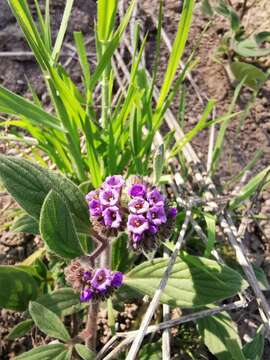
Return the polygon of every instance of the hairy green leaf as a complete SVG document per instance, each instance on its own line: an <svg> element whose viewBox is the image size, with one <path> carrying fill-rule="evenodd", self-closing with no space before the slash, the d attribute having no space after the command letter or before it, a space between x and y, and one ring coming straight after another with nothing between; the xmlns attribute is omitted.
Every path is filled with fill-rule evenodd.
<svg viewBox="0 0 270 360"><path fill-rule="evenodd" d="M38 328L47 335L51 337L59 339L65 342L70 340L70 336L67 330L62 322L58 316L53 312L37 302L31 302L29 306L29 311L32 318Z"/></svg>
<svg viewBox="0 0 270 360"><path fill-rule="evenodd" d="M264 349L264 343L263 326L260 326L257 331L256 335L255 336L250 342L245 344L243 348L243 352L245 356L246 360L261 360L263 355Z"/></svg>
<svg viewBox="0 0 270 360"><path fill-rule="evenodd" d="M15 325L9 333L7 338L9 339L7 340L14 340L19 337L24 336L32 327L34 323L33 323L32 319L27 319L25 320L20 322L19 324Z"/></svg>
<svg viewBox="0 0 270 360"><path fill-rule="evenodd" d="M16 266L0 266L0 307L12 310L23 311L27 308L29 301L37 298L38 292L38 285L36 281L32 275Z"/></svg>
<svg viewBox="0 0 270 360"><path fill-rule="evenodd" d="M37 235L39 234L39 229L38 222L32 217L27 214L24 214L19 217L15 219L10 230L13 232L18 233L27 233Z"/></svg>
<svg viewBox="0 0 270 360"><path fill-rule="evenodd" d="M67 349L66 345L62 344L53 344L49 345L46 345L35 348L25 353L14 358L14 360L52 360L52 359L56 360L57 357L62 354L62 353L67 351Z"/></svg>
<svg viewBox="0 0 270 360"><path fill-rule="evenodd" d="M92 352L85 346L81 344L77 344L76 343L75 348L77 352L83 360L94 360L95 358L95 354Z"/></svg>
<svg viewBox="0 0 270 360"><path fill-rule="evenodd" d="M46 294L36 299L35 301L52 311L57 315L62 317L67 316L80 311L83 307L79 299L79 294L74 292L74 290L70 288L62 288L51 292L53 293Z"/></svg>
<svg viewBox="0 0 270 360"><path fill-rule="evenodd" d="M182 259L177 259L170 276L166 287L161 297L161 302L166 303L174 307L179 306L184 308L194 307L198 307L212 303L232 296L243 289L247 287L247 284L239 274L235 271L226 266L219 264L215 261L203 258L183 254ZM158 258L151 261L144 262L136 267L127 274L125 278L124 283L130 287L144 294L152 296L158 287L168 263L167 259Z"/></svg>
<svg viewBox="0 0 270 360"><path fill-rule="evenodd" d="M83 255L83 250L80 244L70 212L67 206L60 196L55 191L50 191L45 199L41 210L40 219L40 232L43 239L50 250L56 254L64 258L71 259Z"/></svg>
<svg viewBox="0 0 270 360"><path fill-rule="evenodd" d="M68 179L60 174L54 173L31 162L21 158L9 156L0 155L0 179L7 190L28 214L38 220L40 215L41 208L47 194L52 190L58 193L66 202L73 216L77 231L88 233L90 224L87 206L83 195L76 185Z"/></svg>
<svg viewBox="0 0 270 360"><path fill-rule="evenodd" d="M204 343L208 348L212 354L213 354L220 360L241 360L241 358L235 358L235 353L241 354L241 341L238 335L237 330L229 314L225 312L212 317L206 317L202 319L198 320L199 330L202 336ZM233 342L229 342L229 340L236 340Z"/></svg>

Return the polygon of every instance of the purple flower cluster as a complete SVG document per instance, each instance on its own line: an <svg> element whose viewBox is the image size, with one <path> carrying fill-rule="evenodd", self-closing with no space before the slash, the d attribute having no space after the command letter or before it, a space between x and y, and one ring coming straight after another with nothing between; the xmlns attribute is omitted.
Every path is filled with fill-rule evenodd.
<svg viewBox="0 0 270 360"><path fill-rule="evenodd" d="M148 239L152 239L153 243L154 244L161 229L167 222L169 218L175 218L177 212L175 208L168 208L164 196L156 187L152 188L147 188L147 186L142 183L135 183L128 190L128 194L131 199L128 205L129 215L128 217L127 228L129 232L132 246L134 250L138 249L140 247L145 247L143 243Z"/></svg>
<svg viewBox="0 0 270 360"><path fill-rule="evenodd" d="M65 274L67 282L72 286L75 290L80 292L80 298L82 302L90 301L92 299L102 299L107 297L111 295L115 289L119 288L122 284L123 280L123 274L120 272L113 272L106 268L101 268L94 270L90 267L81 264L80 260L77 259L72 261L70 265L65 269Z"/></svg>
<svg viewBox="0 0 270 360"><path fill-rule="evenodd" d="M91 220L95 223L98 223L102 226L108 229L119 229L121 225L122 221L122 216L120 210L120 200L122 188L125 182L122 176L118 175L107 177L101 188L97 190L92 191L86 195L86 199L88 203Z"/></svg>
<svg viewBox="0 0 270 360"><path fill-rule="evenodd" d="M120 272L113 272L106 268L100 268L93 271L85 271L83 275L83 281L84 285L80 295L80 299L83 303L89 301L94 298L96 299L101 298L105 298L111 295L114 290L122 285L123 278L123 274Z"/></svg>
<svg viewBox="0 0 270 360"><path fill-rule="evenodd" d="M163 239L169 236L177 213L176 208L169 207L165 197L156 187L151 186L143 181L139 178L135 178L125 181L121 175L115 175L106 178L100 189L93 191L86 195L86 199L88 203L91 221L93 225L93 229L101 235L110 236L116 236L121 231L128 231L130 240L129 243L133 250L137 250L142 249L146 251L150 250L157 246L159 237Z"/></svg>

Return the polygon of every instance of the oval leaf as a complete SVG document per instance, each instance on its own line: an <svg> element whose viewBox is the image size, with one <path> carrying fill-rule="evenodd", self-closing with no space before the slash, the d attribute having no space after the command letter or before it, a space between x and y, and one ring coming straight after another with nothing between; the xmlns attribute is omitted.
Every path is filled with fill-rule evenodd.
<svg viewBox="0 0 270 360"><path fill-rule="evenodd" d="M66 341L71 340L68 332L64 325L60 319L55 313L48 309L44 306L36 302L31 302L29 306L29 311L33 320L38 328L47 335L61 340Z"/></svg>
<svg viewBox="0 0 270 360"><path fill-rule="evenodd" d="M95 358L95 354L89 350L86 346L80 344L76 344L75 347L75 348L77 352L80 356L82 359L87 360L94 360Z"/></svg>
<svg viewBox="0 0 270 360"><path fill-rule="evenodd" d="M42 238L45 242L50 250L56 254L64 258L71 259L83 255L83 251L80 244L71 215L67 206L60 196L55 191L51 191L46 198L43 205L40 217L40 231Z"/></svg>
<svg viewBox="0 0 270 360"><path fill-rule="evenodd" d="M222 313L212 317L206 317L202 319L198 320L199 331L202 336L204 344L207 346L211 353L215 355L219 360L240 360L244 358L241 351L241 341L238 335L237 329L230 316L226 311ZM234 358L236 353L238 357Z"/></svg>
<svg viewBox="0 0 270 360"><path fill-rule="evenodd" d="M28 306L29 301L36 299L38 292L38 285L33 276L25 271L18 268L14 266L0 266L0 306L7 309L20 311L24 311Z"/></svg>
<svg viewBox="0 0 270 360"><path fill-rule="evenodd" d="M67 316L77 312L81 310L83 306L79 299L79 294L74 292L71 288L63 288L54 291L54 292L44 295L36 299L35 301L49 309L59 316Z"/></svg>
<svg viewBox="0 0 270 360"><path fill-rule="evenodd" d="M15 219L14 223L12 224L11 231L17 233L25 233L37 235L39 234L39 229L38 222L32 217L27 214L24 214L19 217Z"/></svg>
<svg viewBox="0 0 270 360"><path fill-rule="evenodd" d="M24 336L32 327L34 323L33 323L32 319L29 319L22 321L14 327L12 329L8 335L7 339L10 340L14 340L19 337Z"/></svg>
<svg viewBox="0 0 270 360"><path fill-rule="evenodd" d="M88 211L86 202L82 193L77 186L68 179L61 175L50 171L22 158L0 155L0 179L7 190L28 214L38 220L39 218L42 205L47 195L52 189L61 195L68 205L72 214L77 230L84 233L89 233L90 224Z"/></svg>
<svg viewBox="0 0 270 360"><path fill-rule="evenodd" d="M259 90L260 88L264 83L267 79L267 75L261 70L255 66L253 65L242 62L237 61L230 64L230 68L236 80L240 82L244 80L244 84L254 90Z"/></svg>
<svg viewBox="0 0 270 360"><path fill-rule="evenodd" d="M63 352L66 352L66 346L63 344L53 344L51 345L46 345L35 348L25 353L14 358L14 360L50 360L54 359L58 356Z"/></svg>
<svg viewBox="0 0 270 360"><path fill-rule="evenodd" d="M212 303L232 296L243 289L247 287L247 284L237 272L224 265L220 265L215 261L204 258L194 257L196 256L185 255L183 259L177 259L170 276L166 287L161 297L161 302L175 307L178 306L185 308L198 307ZM129 272L125 278L124 283L130 287L152 297L158 287L165 270L168 264L168 259L159 258L152 261L144 262Z"/></svg>

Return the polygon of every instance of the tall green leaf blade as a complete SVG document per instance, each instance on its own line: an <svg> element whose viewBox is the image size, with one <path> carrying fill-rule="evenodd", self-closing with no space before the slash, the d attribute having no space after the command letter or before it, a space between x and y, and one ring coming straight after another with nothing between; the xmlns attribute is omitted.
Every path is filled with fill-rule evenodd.
<svg viewBox="0 0 270 360"><path fill-rule="evenodd" d="M60 28L58 32L56 40L52 54L52 58L54 62L58 57L60 53L63 42L67 27L69 18L70 18L71 13L74 0L67 0L66 3L64 12L61 23Z"/></svg>
<svg viewBox="0 0 270 360"><path fill-rule="evenodd" d="M30 300L34 300L38 295L38 285L34 278L30 274L25 271L14 266L0 266L0 307L12 310L20 311L24 311L27 307Z"/></svg>
<svg viewBox="0 0 270 360"><path fill-rule="evenodd" d="M241 360L241 358L235 358L235 353L241 354L241 341L238 335L237 330L229 314L225 312L212 317L206 317L202 319L198 320L199 330L202 336L204 343L208 348L212 354L213 354L220 360ZM234 340L234 342L230 342L230 345L228 340Z"/></svg>
<svg viewBox="0 0 270 360"><path fill-rule="evenodd" d="M70 341L70 336L67 330L62 322L58 316L53 312L42 305L36 302L31 302L29 306L29 311L32 318L38 328L47 335L51 337L59 339L65 342Z"/></svg>
<svg viewBox="0 0 270 360"><path fill-rule="evenodd" d="M181 259L177 259L170 276L166 287L161 297L161 302L168 304L173 307L179 306L184 308L198 307L212 303L232 296L247 287L247 284L239 274L235 271L226 266L219 264L215 261L204 258L186 255ZM130 287L144 294L152 296L158 287L168 263L167 259L158 258L151 261L144 262L136 267L127 274L125 278L124 283Z"/></svg>
<svg viewBox="0 0 270 360"><path fill-rule="evenodd" d="M67 206L60 196L55 191L50 191L45 199L41 210L40 219L40 232L43 239L50 250L56 254L64 258L71 259L81 256L84 254L83 250L80 244L70 212Z"/></svg>
<svg viewBox="0 0 270 360"><path fill-rule="evenodd" d="M29 161L16 157L0 155L0 179L7 190L28 214L38 220L40 215L41 208L47 194L52 190L58 193L66 202L73 216L77 231L81 232L88 233L90 225L87 205L83 195L76 185L62 175L52 172Z"/></svg>
<svg viewBox="0 0 270 360"><path fill-rule="evenodd" d="M97 5L98 14L97 19L97 32L99 41L105 42L109 39L111 32L112 34L117 9L118 1L116 0L98 0Z"/></svg>
<svg viewBox="0 0 270 360"><path fill-rule="evenodd" d="M157 108L160 108L165 100L171 87L172 83L180 62L181 58L183 54L188 36L189 31L191 24L194 2L194 0L185 0L183 6L181 17L177 33L170 56L166 72L158 101L157 102Z"/></svg>
<svg viewBox="0 0 270 360"><path fill-rule="evenodd" d="M9 114L27 118L33 125L43 128L43 127L48 128L48 127L54 129L62 131L60 132L65 132L64 128L61 125L58 119L52 115L48 113L41 108L20 96L15 94L1 86L0 87L0 110L1 112Z"/></svg>
<svg viewBox="0 0 270 360"><path fill-rule="evenodd" d="M270 166L269 166L253 177L247 184L243 186L237 195L231 200L230 204L230 208L233 209L240 205L241 203L250 198L254 194L264 180L264 186L269 184L270 178Z"/></svg>
<svg viewBox="0 0 270 360"><path fill-rule="evenodd" d="M67 347L63 344L53 344L49 345L46 345L35 348L25 353L14 358L14 360L50 360L54 359L62 353L66 351Z"/></svg>

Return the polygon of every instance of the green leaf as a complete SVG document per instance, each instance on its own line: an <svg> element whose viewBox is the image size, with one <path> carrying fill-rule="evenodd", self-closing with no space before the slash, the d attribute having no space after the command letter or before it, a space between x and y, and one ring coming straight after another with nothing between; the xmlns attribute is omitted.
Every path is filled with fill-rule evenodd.
<svg viewBox="0 0 270 360"><path fill-rule="evenodd" d="M75 348L77 352L83 360L94 360L95 358L95 354L89 350L86 346L80 344L76 344L75 347Z"/></svg>
<svg viewBox="0 0 270 360"><path fill-rule="evenodd" d="M32 124L42 128L43 127L47 128L47 127L65 132L64 128L61 125L57 118L49 114L39 107L26 100L22 97L11 92L0 85L0 112L13 115L18 115L16 116L27 118Z"/></svg>
<svg viewBox="0 0 270 360"><path fill-rule="evenodd" d="M258 329L256 334L254 338L248 343L244 345L243 350L246 360L261 360L263 355L264 349L264 343L263 326L260 326Z"/></svg>
<svg viewBox="0 0 270 360"><path fill-rule="evenodd" d="M44 306L36 302L31 302L29 306L29 311L32 318L38 328L47 335L51 337L59 339L65 342L70 341L70 336L67 330L64 325L60 319L55 313L48 309Z"/></svg>
<svg viewBox="0 0 270 360"><path fill-rule="evenodd" d="M52 311L57 315L62 317L67 316L80 311L83 307L82 303L81 303L79 298L79 294L74 292L74 290L70 288L62 288L51 292L53 293L46 294L36 299L35 302L43 305L48 309Z"/></svg>
<svg viewBox="0 0 270 360"><path fill-rule="evenodd" d="M37 235L39 234L39 229L38 222L32 217L27 214L24 214L17 218L16 218L12 225L10 230L13 232L18 233L27 233Z"/></svg>
<svg viewBox="0 0 270 360"><path fill-rule="evenodd" d="M157 184L158 184L160 179L162 175L164 163L165 157L165 153L164 144L161 144L158 148L155 154L154 161L154 183Z"/></svg>
<svg viewBox="0 0 270 360"><path fill-rule="evenodd" d="M52 360L52 359L56 360L56 358L64 352L66 352L67 347L63 344L53 344L49 345L46 345L35 348L25 353L14 358L14 360Z"/></svg>
<svg viewBox="0 0 270 360"><path fill-rule="evenodd" d="M266 56L270 54L270 48L268 47L261 47L262 43L269 40L270 33L268 32L260 32L262 33L255 34L246 39L245 39L241 41L236 41L232 42L232 45L235 52L244 57L255 57Z"/></svg>
<svg viewBox="0 0 270 360"><path fill-rule="evenodd" d="M214 13L211 5L209 1L210 0L203 0L202 2L201 9L204 15L211 16L213 16Z"/></svg>
<svg viewBox="0 0 270 360"><path fill-rule="evenodd" d="M224 265L220 265L215 261L203 258L187 255L182 255L182 258L177 260L174 266L166 287L161 297L161 302L168 304L173 307L179 306L184 308L197 307L205 305L233 296L238 292L246 288L247 284L237 272ZM168 263L167 259L158 258L151 261L144 262L133 269L125 276L124 283L133 289L147 295L152 296L158 287Z"/></svg>
<svg viewBox="0 0 270 360"><path fill-rule="evenodd" d="M66 0L65 4L65 8L61 23L60 28L57 34L57 36L52 54L52 58L54 62L58 57L60 53L62 45L66 31L68 23L68 21L70 17L73 4L74 0Z"/></svg>
<svg viewBox="0 0 270 360"><path fill-rule="evenodd" d="M104 42L108 40L113 30L115 19L117 9L118 1L116 0L98 0L97 5L98 14L97 17L97 32L99 41L100 41Z"/></svg>
<svg viewBox="0 0 270 360"><path fill-rule="evenodd" d="M237 330L229 314L225 312L212 317L206 317L197 321L199 327L199 331L202 336L204 343L208 348L212 354L213 354L220 360L242 360L243 358L239 357L235 359L235 353L242 354L241 349L241 341L238 335Z"/></svg>
<svg viewBox="0 0 270 360"><path fill-rule="evenodd" d="M36 299L38 292L38 287L37 283L34 278L30 274L23 270L14 266L0 266L0 307L5 308L11 310L24 311L28 306L30 300Z"/></svg>
<svg viewBox="0 0 270 360"><path fill-rule="evenodd" d="M84 254L83 250L80 244L71 215L67 206L60 196L55 191L50 191L44 201L40 216L40 232L43 239L50 250L56 254L64 258L71 259L78 257Z"/></svg>
<svg viewBox="0 0 270 360"><path fill-rule="evenodd" d="M89 229L90 225L87 205L83 195L76 185L68 179L61 175L50 171L22 158L0 155L0 179L7 190L28 214L38 220L40 215L41 208L47 194L52 190L60 194L67 204L73 216L77 231L87 233L89 233Z"/></svg>
<svg viewBox="0 0 270 360"><path fill-rule="evenodd" d="M230 68L234 76L239 82L243 81L245 85L256 91L260 89L267 79L268 75L254 65L245 63L243 62L237 61L230 64Z"/></svg>
<svg viewBox="0 0 270 360"><path fill-rule="evenodd" d="M211 253L214 248L215 243L216 239L216 216L208 213L205 213L204 216L207 226L208 240L204 254L204 257L209 257Z"/></svg>
<svg viewBox="0 0 270 360"><path fill-rule="evenodd" d="M262 185L262 180L264 183L263 189L267 184L268 186L270 179L270 166L269 166L256 175L251 179L249 181L246 185L244 185L238 193L230 202L230 208L233 209L240 205L240 204L246 200L251 198L256 192L258 188Z"/></svg>
<svg viewBox="0 0 270 360"><path fill-rule="evenodd" d="M9 333L7 339L10 340L14 340L19 337L23 336L32 328L34 323L33 323L32 319L27 319L23 321L22 321L18 324L12 328L12 329Z"/></svg>
<svg viewBox="0 0 270 360"><path fill-rule="evenodd" d="M45 247L43 247L38 249L28 257L22 262L21 261L20 265L27 266L31 266L35 264L37 260L41 259L45 255L46 251Z"/></svg>
<svg viewBox="0 0 270 360"><path fill-rule="evenodd" d="M68 349L67 349L58 355L54 360L71 360L72 352L72 348Z"/></svg>
<svg viewBox="0 0 270 360"><path fill-rule="evenodd" d="M183 6L182 15L181 13L181 18L176 36L172 49L168 63L167 69L161 89L159 98L157 102L157 109L161 108L167 96L172 84L175 75L185 48L185 46L188 36L189 31L191 24L194 2L194 0L185 0Z"/></svg>
<svg viewBox="0 0 270 360"><path fill-rule="evenodd" d="M139 359L142 360L158 360L162 359L162 355L161 344L160 342L155 342L157 343L148 344L144 345L140 351L139 354Z"/></svg>

